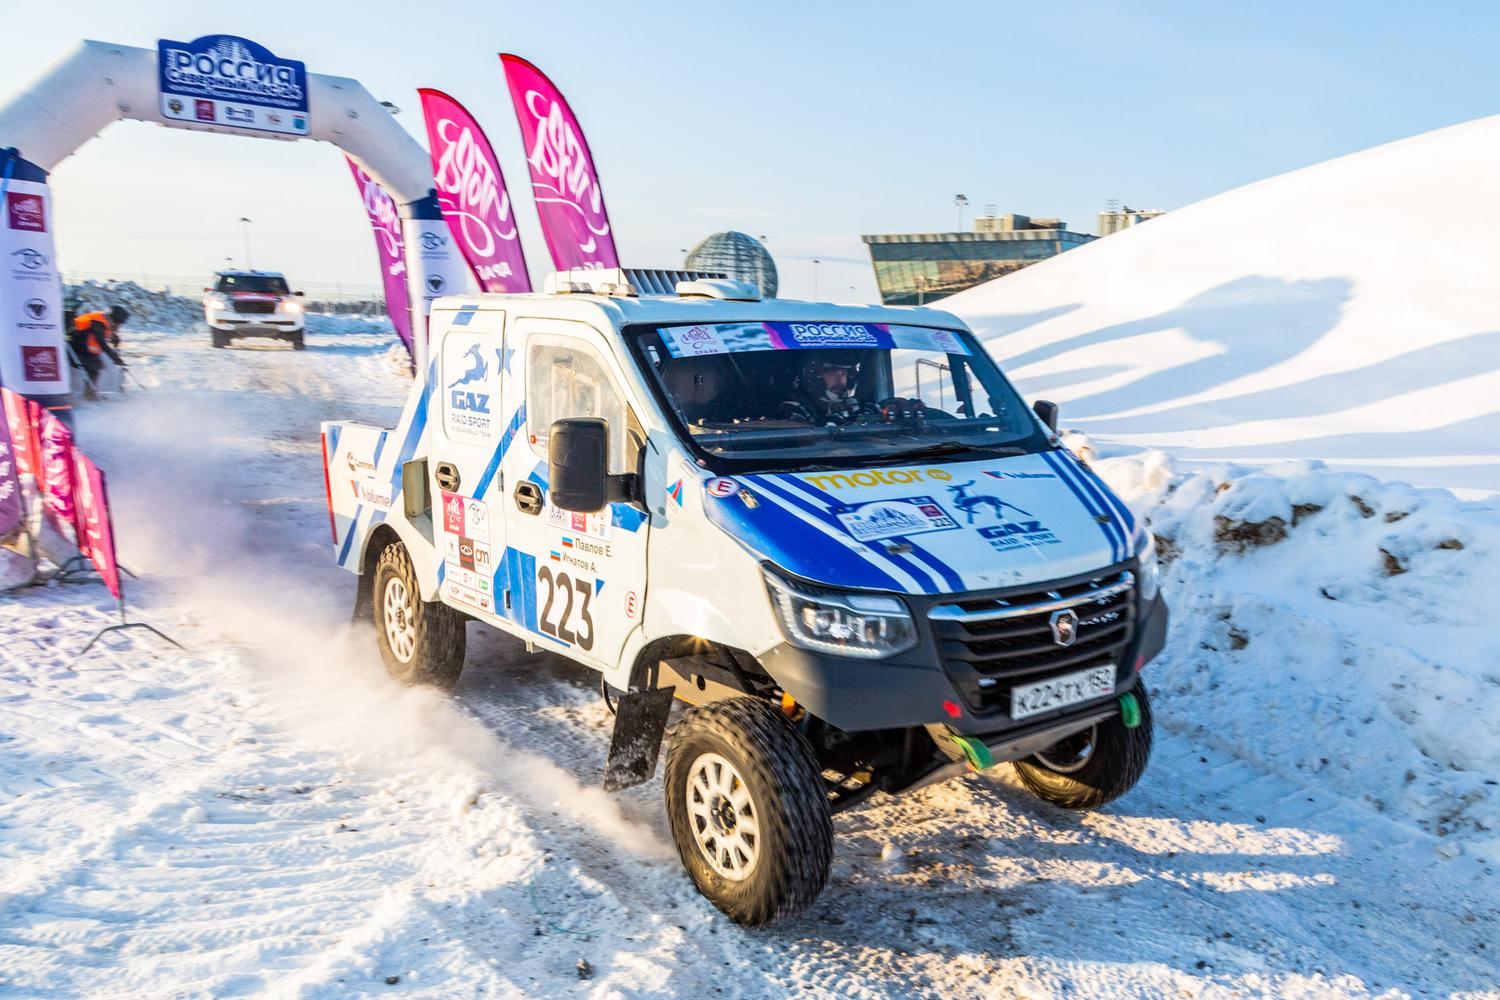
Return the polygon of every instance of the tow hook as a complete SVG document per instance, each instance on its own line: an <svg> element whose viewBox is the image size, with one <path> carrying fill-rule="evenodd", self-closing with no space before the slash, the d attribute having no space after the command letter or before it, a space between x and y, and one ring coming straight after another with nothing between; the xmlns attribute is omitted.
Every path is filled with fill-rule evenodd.
<svg viewBox="0 0 1500 1000"><path fill-rule="evenodd" d="M995 762L987 745L979 739L953 734L952 739L962 752L965 760L970 768L975 771L982 771L994 766Z"/></svg>
<svg viewBox="0 0 1500 1000"><path fill-rule="evenodd" d="M1141 715L1139 703L1134 694L1128 692L1118 697L1122 720L1127 729L1135 729L1141 724Z"/></svg>

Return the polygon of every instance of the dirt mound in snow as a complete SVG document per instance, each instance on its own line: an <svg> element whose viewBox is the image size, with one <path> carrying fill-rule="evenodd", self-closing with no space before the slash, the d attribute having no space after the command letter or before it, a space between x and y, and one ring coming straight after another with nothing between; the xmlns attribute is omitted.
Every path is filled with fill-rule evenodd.
<svg viewBox="0 0 1500 1000"><path fill-rule="evenodd" d="M1443 490L1416 490L1302 461L1257 472L1227 466L1179 475L1163 452L1105 461L1099 471L1145 516L1165 562L1164 586L1174 617L1166 655L1146 669L1148 681L1163 695L1156 703L1159 719L1243 757L1323 783L1440 837L1500 855L1500 743L1491 737L1491 720L1500 715L1500 674L1494 658L1493 596L1500 591L1500 500L1464 504Z"/></svg>
<svg viewBox="0 0 1500 1000"><path fill-rule="evenodd" d="M1068 422L1112 441L1170 449L1179 460L1223 460L1254 464L1304 458L1393 478L1485 494L1500 490L1500 286L1493 279L1500 212L1491 166L1500 154L1500 117L1492 117L1385 145L1230 191L942 301L972 326L1028 396L1057 399ZM1435 233L1434 220L1454 221Z"/></svg>

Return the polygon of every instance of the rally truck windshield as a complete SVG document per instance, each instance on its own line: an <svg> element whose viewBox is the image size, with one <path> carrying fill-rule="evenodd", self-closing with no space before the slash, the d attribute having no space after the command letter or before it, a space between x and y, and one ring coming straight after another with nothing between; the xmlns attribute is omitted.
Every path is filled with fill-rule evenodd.
<svg viewBox="0 0 1500 1000"><path fill-rule="evenodd" d="M942 456L965 457L1038 451L1046 447L1045 434L1015 391L969 333L928 327L853 323L758 322L665 326L636 332L632 349L694 448L710 465L815 465Z"/></svg>
<svg viewBox="0 0 1500 1000"><path fill-rule="evenodd" d="M215 291L222 293L245 292L286 295L290 292L284 277L277 275L220 275Z"/></svg>

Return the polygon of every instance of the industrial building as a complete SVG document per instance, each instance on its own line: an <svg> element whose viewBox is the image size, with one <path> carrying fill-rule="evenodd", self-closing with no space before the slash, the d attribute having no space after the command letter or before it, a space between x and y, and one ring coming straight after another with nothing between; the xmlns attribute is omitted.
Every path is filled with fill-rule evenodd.
<svg viewBox="0 0 1500 1000"><path fill-rule="evenodd" d="M1098 220L1098 236L1106 236L1165 214L1163 210L1143 210L1126 207L1113 207L1116 203L1112 203L1112 207L1099 213Z"/></svg>
<svg viewBox="0 0 1500 1000"><path fill-rule="evenodd" d="M869 248L882 303L890 305L917 305L929 303L1006 274L1096 239L1093 235L1069 231L1062 219L1034 219L1020 214L986 215L975 220L973 232L862 235L862 240Z"/></svg>

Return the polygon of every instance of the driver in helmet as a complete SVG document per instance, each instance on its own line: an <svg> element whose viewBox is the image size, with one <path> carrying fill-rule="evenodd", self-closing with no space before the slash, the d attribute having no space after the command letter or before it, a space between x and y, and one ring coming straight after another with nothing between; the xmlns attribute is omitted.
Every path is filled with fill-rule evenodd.
<svg viewBox="0 0 1500 1000"><path fill-rule="evenodd" d="M820 425L849 423L874 412L875 408L856 399L861 364L856 357L820 353L803 364L794 385L794 396L781 404L780 415L785 419Z"/></svg>

